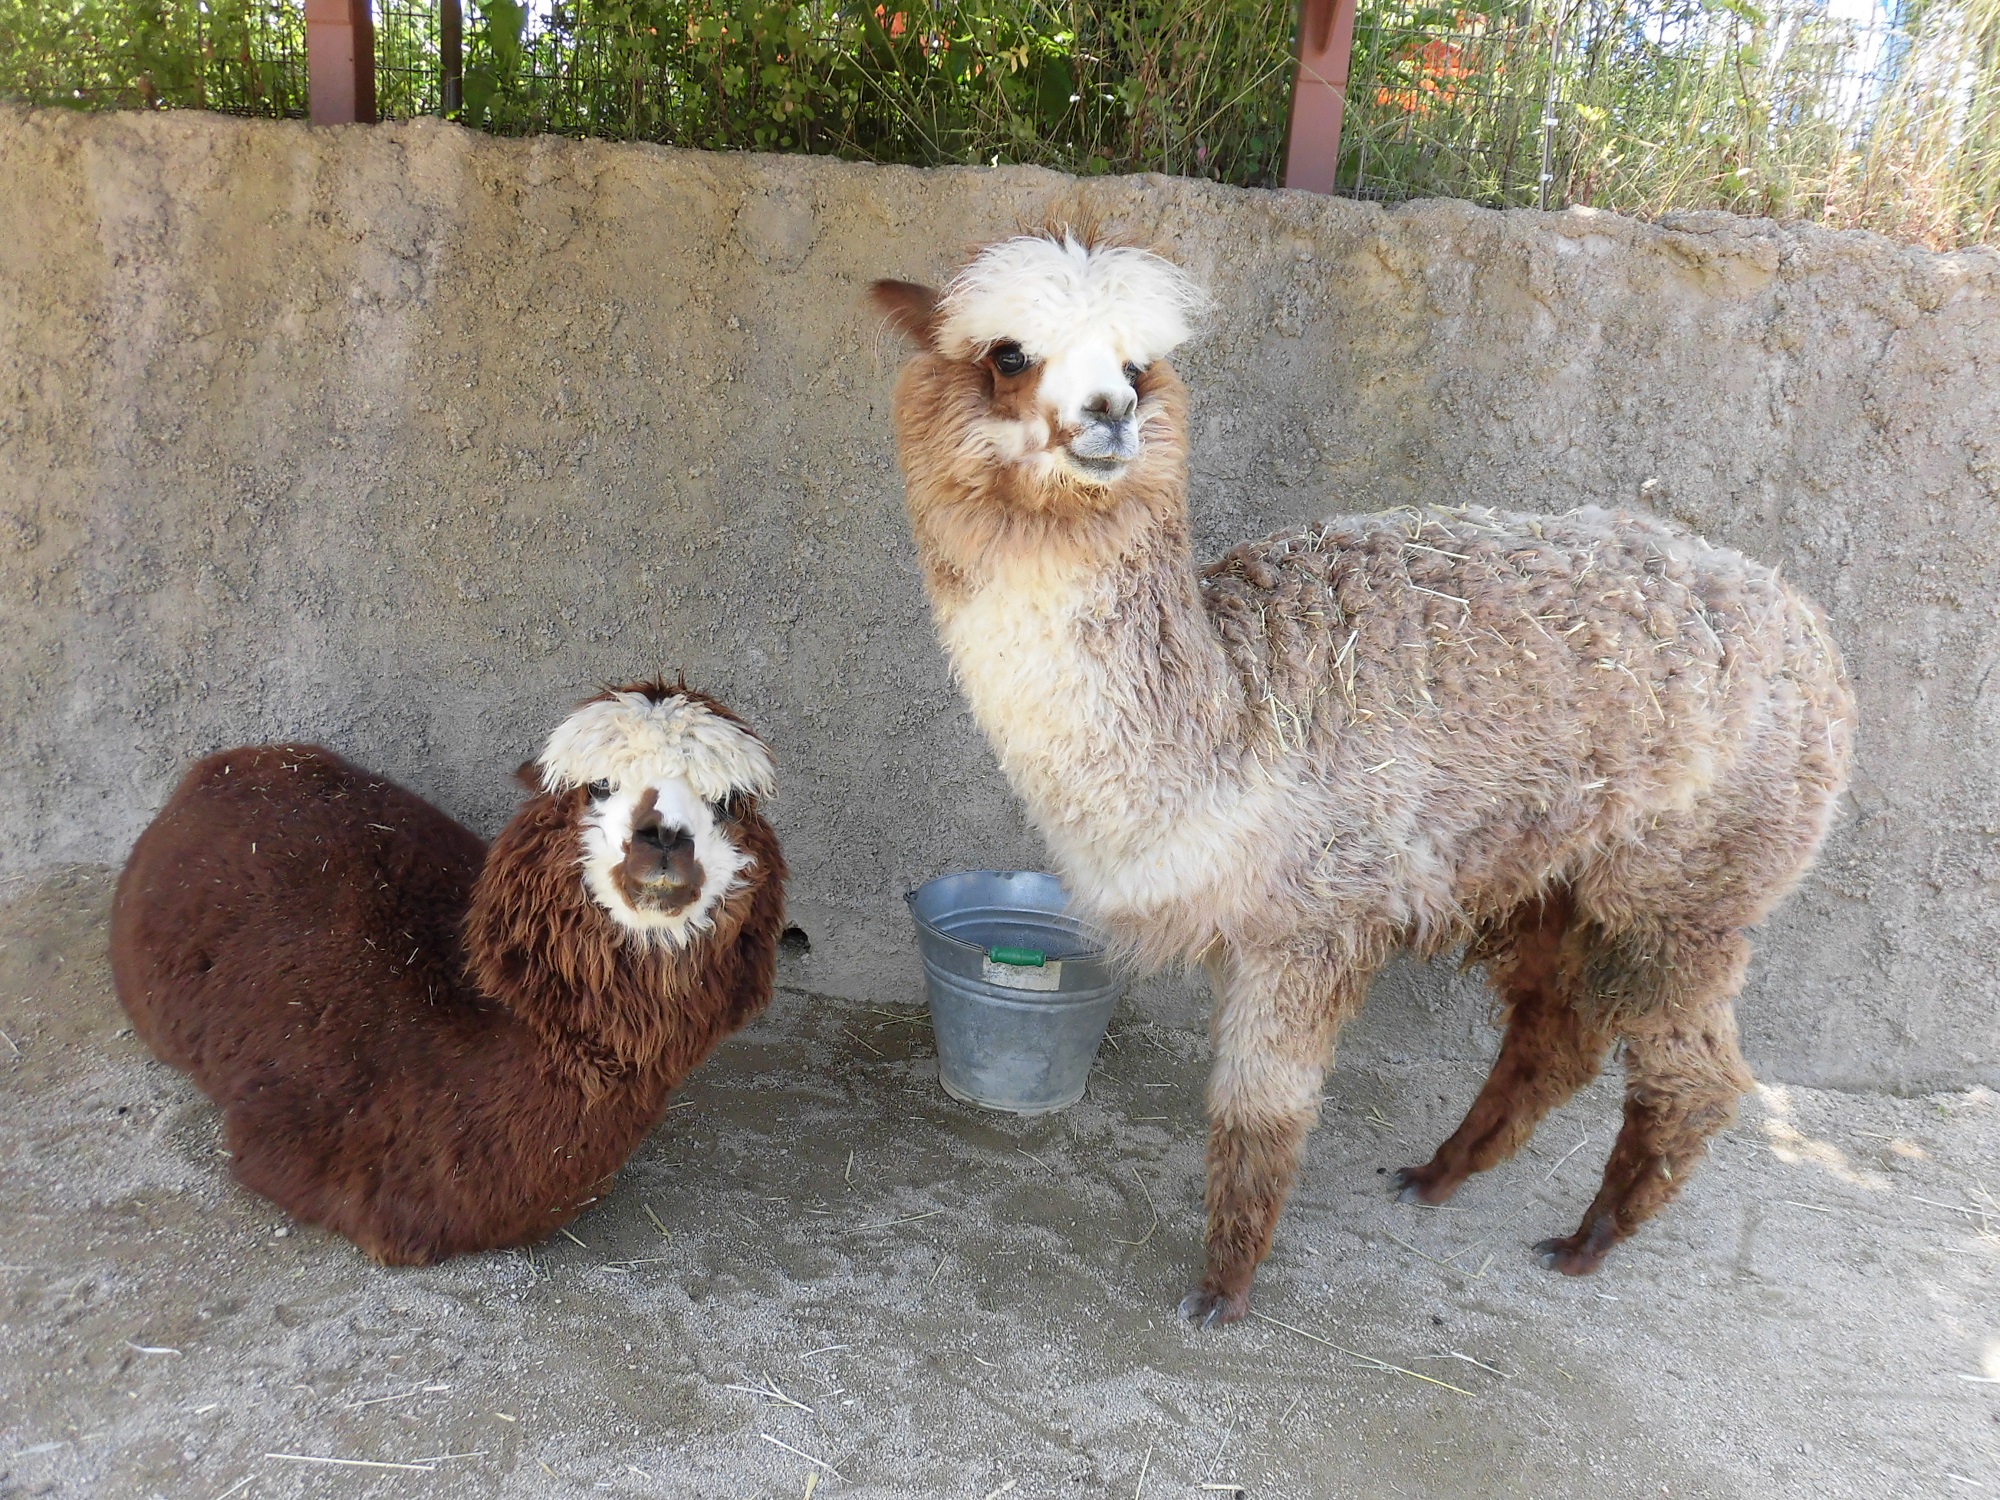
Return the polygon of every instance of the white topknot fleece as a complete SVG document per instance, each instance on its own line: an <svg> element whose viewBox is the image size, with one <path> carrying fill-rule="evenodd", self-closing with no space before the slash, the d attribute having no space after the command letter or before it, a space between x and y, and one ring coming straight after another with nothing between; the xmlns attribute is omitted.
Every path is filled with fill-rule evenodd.
<svg viewBox="0 0 2000 1500"><path fill-rule="evenodd" d="M1123 246L1092 247L1065 231L1059 235L1022 235L987 247L947 285L941 297L935 339L937 349L948 358L964 359L1004 341L1016 341L1032 356L1047 357L1084 342L1111 342L1121 361L1142 365L1167 354L1190 336L1192 319L1212 305L1208 293L1180 267L1149 251Z"/></svg>
<svg viewBox="0 0 2000 1500"><path fill-rule="evenodd" d="M749 731L688 698L672 695L657 701L640 692L619 692L581 706L557 727L537 761L545 789L553 794L603 779L621 788L673 779L684 781L705 801L718 801L739 790L767 796L775 790L775 769L768 748Z"/></svg>

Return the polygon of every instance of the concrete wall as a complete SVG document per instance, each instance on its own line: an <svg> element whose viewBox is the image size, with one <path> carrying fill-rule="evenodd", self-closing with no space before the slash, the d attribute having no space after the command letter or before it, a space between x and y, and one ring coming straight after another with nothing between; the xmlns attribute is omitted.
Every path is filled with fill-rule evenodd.
<svg viewBox="0 0 2000 1500"><path fill-rule="evenodd" d="M926 621L885 426L894 348L858 301L872 276L938 277L963 247L1061 206L1094 208L1159 241L1212 282L1223 309L1183 361L1194 395L1195 509L1205 545L1323 514L1436 498L1558 510L1584 502L1646 504L1783 566L1830 608L1866 707L1851 810L1814 878L1766 931L1742 1013L1753 1059L1769 1079L1909 1088L2000 1077L2000 577L2000 256L1933 256L1876 239L1704 215L1652 227L1594 214L1497 213L1440 201L1395 209L1153 178L1077 183L1037 170L923 172L593 143L493 140L433 123L327 130L205 116L0 111L0 685L0 872L119 859L191 755L242 740L311 736L397 776L488 832L514 802L508 775L573 699L603 680L676 667L744 709L779 752L795 912L814 943L802 980L837 991L914 998L900 892L946 868L1037 862L1036 846L954 692ZM1354 1044L1365 1053L1457 1051L1476 1045L1478 1004L1461 980L1407 969L1386 982ZM1144 1003L1192 1003L1169 985Z"/></svg>

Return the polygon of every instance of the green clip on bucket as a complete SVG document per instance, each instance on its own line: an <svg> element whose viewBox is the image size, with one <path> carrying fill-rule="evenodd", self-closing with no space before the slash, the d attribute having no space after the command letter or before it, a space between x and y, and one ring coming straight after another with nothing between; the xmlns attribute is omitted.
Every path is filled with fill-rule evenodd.
<svg viewBox="0 0 2000 1500"><path fill-rule="evenodd" d="M1068 913L1066 895L1055 877L1042 873L977 871L941 877L906 895L917 930L938 1051L941 1086L953 1097L990 1109L1034 1115L1064 1108L1082 1096L1087 1076L1126 981L1105 959L1105 941L1098 930Z"/></svg>

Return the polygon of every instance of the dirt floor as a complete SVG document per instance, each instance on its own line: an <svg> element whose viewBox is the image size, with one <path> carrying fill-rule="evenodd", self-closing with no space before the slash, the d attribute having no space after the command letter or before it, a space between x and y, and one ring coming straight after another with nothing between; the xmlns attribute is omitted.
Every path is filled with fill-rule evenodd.
<svg viewBox="0 0 2000 1500"><path fill-rule="evenodd" d="M2000 1101L1987 1090L1913 1098L1764 1088L1675 1207L1591 1279L1571 1282L1537 1267L1527 1245L1574 1226L1610 1142L1616 1091L1604 1083L1547 1123L1529 1151L1435 1211L1395 1205L1381 1174L1429 1153L1477 1088L1475 1068L1431 1062L1335 1073L1309 1164L1259 1282L1258 1321L1201 1335L1172 1316L1199 1254L1203 1036L1140 990L1116 1023L1084 1103L1037 1121L986 1115L942 1095L913 976L897 976L875 1006L790 991L694 1078L608 1199L545 1248L390 1271L232 1186L210 1106L125 1031L102 958L110 875L85 869L12 886L0 915L0 1263L0 1494L110 1497L831 1496L1399 1496L1973 1496L2000 1492Z"/></svg>

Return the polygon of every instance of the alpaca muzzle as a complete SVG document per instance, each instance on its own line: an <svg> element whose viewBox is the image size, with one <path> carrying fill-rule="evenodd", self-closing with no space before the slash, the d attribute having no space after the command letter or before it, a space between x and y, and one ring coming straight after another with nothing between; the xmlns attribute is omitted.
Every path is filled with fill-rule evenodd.
<svg viewBox="0 0 2000 1500"><path fill-rule="evenodd" d="M1125 464L1138 456L1140 443L1137 423L1130 414L1121 417L1086 422L1074 437L1069 440L1067 448L1073 458L1086 463Z"/></svg>
<svg viewBox="0 0 2000 1500"><path fill-rule="evenodd" d="M1111 468L1120 467L1137 456L1140 448L1136 392L1126 387L1115 391L1098 392L1083 403L1081 420L1074 435L1066 441L1069 456L1087 469L1096 467Z"/></svg>
<svg viewBox="0 0 2000 1500"><path fill-rule="evenodd" d="M1088 482L1114 483L1140 451L1138 424L1129 413L1102 420L1088 420L1064 443L1064 457L1071 472Z"/></svg>
<svg viewBox="0 0 2000 1500"><path fill-rule="evenodd" d="M657 824L633 830L618 872L629 900L669 914L684 909L700 896L705 872L697 859L691 834L685 829L667 828Z"/></svg>

